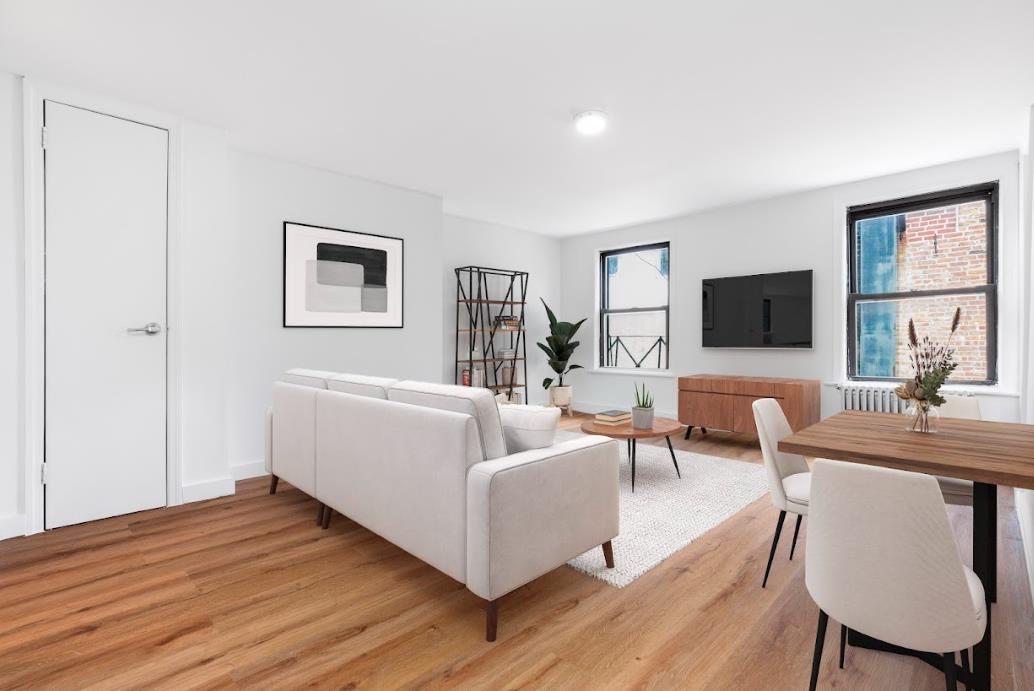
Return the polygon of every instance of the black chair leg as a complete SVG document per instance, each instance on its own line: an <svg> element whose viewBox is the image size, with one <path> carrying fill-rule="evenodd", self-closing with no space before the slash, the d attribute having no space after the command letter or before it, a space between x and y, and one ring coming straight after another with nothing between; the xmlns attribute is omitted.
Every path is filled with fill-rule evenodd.
<svg viewBox="0 0 1034 691"><path fill-rule="evenodd" d="M841 624L840 629L840 639L839 662L839 668L844 669L846 645L848 631L847 627Z"/></svg>
<svg viewBox="0 0 1034 691"><path fill-rule="evenodd" d="M762 588L766 587L774 556L782 528L786 515L786 510L780 512L766 568Z"/></svg>
<svg viewBox="0 0 1034 691"><path fill-rule="evenodd" d="M828 614L820 610L814 651L811 678L809 687L810 691L815 691L819 673L824 642L828 620Z"/></svg>
<svg viewBox="0 0 1034 691"><path fill-rule="evenodd" d="M969 658L969 650L964 648L961 652L962 667L966 674L966 680L964 684L966 691L970 691L972 687L971 683L972 675Z"/></svg>
<svg viewBox="0 0 1034 691"><path fill-rule="evenodd" d="M946 687L947 691L957 691L957 678L956 671L955 654L952 652L943 654L944 666L944 671L946 679Z"/></svg>
<svg viewBox="0 0 1034 691"><path fill-rule="evenodd" d="M802 515L798 513L796 520L789 560L790 559L792 561L794 554L796 544L802 520Z"/></svg>

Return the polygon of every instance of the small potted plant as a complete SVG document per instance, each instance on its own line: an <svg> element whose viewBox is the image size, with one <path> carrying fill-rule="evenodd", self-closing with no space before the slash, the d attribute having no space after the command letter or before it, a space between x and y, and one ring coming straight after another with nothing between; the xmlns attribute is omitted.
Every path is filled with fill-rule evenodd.
<svg viewBox="0 0 1034 691"><path fill-rule="evenodd" d="M908 320L908 348L914 376L894 390L898 397L909 402L908 414L910 419L909 427L912 431L928 433L936 430L937 408L946 401L940 393L940 389L956 368L955 350L951 345L952 339L958 328L961 320L961 308L957 308L952 319L949 337L944 344L937 343L926 336L918 338L913 319Z"/></svg>
<svg viewBox="0 0 1034 691"><path fill-rule="evenodd" d="M647 389L644 381L641 391L638 385L634 385L635 391L635 405L632 409L632 427L638 429L649 429L653 427L654 413L654 403L652 395Z"/></svg>
<svg viewBox="0 0 1034 691"><path fill-rule="evenodd" d="M555 387L553 377L544 378L542 387L549 392L550 402L553 406L570 408L572 399L572 387L564 384L564 376L575 369L582 369L580 365L568 363L580 342L571 340L586 319L573 323L558 321L554 314L542 299L550 324L550 333L545 343L539 342L538 347L548 356L548 364L557 375Z"/></svg>

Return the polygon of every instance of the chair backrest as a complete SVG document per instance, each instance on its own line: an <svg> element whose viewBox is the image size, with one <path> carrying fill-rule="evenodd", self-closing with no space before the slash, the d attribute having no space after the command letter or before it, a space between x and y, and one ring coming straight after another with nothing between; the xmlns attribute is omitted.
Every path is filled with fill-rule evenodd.
<svg viewBox="0 0 1034 691"><path fill-rule="evenodd" d="M982 420L979 399L974 396L966 396L954 394L944 394L945 402L937 409L940 417L969 419L974 420Z"/></svg>
<svg viewBox="0 0 1034 691"><path fill-rule="evenodd" d="M806 564L806 586L820 608L843 625L886 642L918 650L937 653L958 651L976 643L983 635L983 618L979 620L937 481L933 476L896 470L820 459L815 462L812 473Z"/></svg>
<svg viewBox="0 0 1034 691"><path fill-rule="evenodd" d="M780 510L786 510L786 497L782 482L783 478L810 470L803 456L778 451L778 443L793 433L783 411L775 399L768 398L754 401L752 405L758 435L768 479L770 492L773 503Z"/></svg>
<svg viewBox="0 0 1034 691"><path fill-rule="evenodd" d="M490 460L507 456L507 451L497 403L491 391L483 388L440 384L412 381L402 381L392 386L388 393L388 400L403 403L464 413L473 417L477 422L484 460Z"/></svg>

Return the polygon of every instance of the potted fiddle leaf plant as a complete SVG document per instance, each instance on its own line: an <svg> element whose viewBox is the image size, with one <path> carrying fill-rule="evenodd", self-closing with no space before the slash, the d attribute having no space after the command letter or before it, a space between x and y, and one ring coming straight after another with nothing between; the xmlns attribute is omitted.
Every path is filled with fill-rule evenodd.
<svg viewBox="0 0 1034 691"><path fill-rule="evenodd" d="M653 427L654 413L654 400L651 393L647 389L644 382L641 389L638 385L634 385L635 391L635 404L632 410L632 427L638 429L650 429Z"/></svg>
<svg viewBox="0 0 1034 691"><path fill-rule="evenodd" d="M572 397L572 386L564 384L564 376L576 369L582 369L580 365L568 363L580 342L571 340L586 319L574 323L559 321L546 303L542 299L550 324L550 333L545 342L537 343L538 347L547 355L550 368L557 374L556 378L546 377L543 381L543 388L549 392L550 402L552 406L570 408Z"/></svg>

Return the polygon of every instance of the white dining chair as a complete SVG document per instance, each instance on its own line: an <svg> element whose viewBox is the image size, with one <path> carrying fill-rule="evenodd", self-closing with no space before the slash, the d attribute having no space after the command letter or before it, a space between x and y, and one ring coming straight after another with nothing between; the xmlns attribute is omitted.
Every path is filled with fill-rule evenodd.
<svg viewBox="0 0 1034 691"><path fill-rule="evenodd" d="M937 481L930 475L820 459L813 465L805 580L808 591L820 609L810 688L816 687L827 623L830 616L841 624L841 668L846 630L853 630L889 644L941 655L948 689L956 689L955 651L962 651L962 666L968 673L969 663L968 649L982 639L986 623L985 592L978 576L961 561Z"/></svg>
<svg viewBox="0 0 1034 691"><path fill-rule="evenodd" d="M787 512L796 514L796 521L790 555L792 561L802 519L808 512L811 483L811 474L807 463L802 456L778 451L778 442L793 433L782 409L775 399L768 398L754 401L752 407L772 501L775 507L780 511L768 559L762 586L766 587L780 535Z"/></svg>
<svg viewBox="0 0 1034 691"><path fill-rule="evenodd" d="M957 418L975 420L982 420L979 400L974 396L967 396L952 394L944 394L945 402L938 409L939 418ZM972 506L973 502L973 485L972 481L955 478L937 476L937 480L946 503L955 505Z"/></svg>

